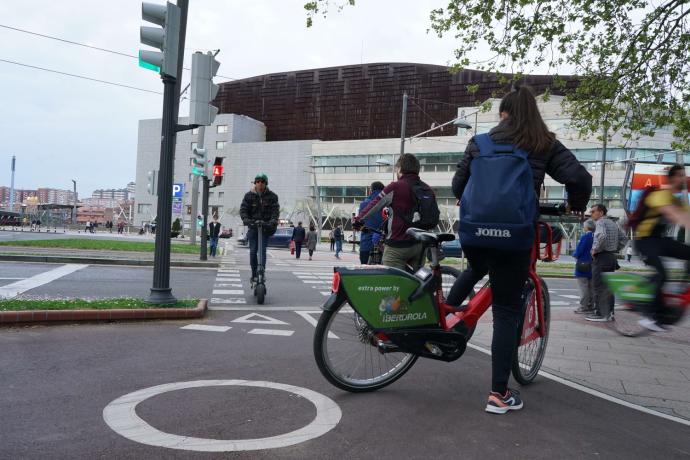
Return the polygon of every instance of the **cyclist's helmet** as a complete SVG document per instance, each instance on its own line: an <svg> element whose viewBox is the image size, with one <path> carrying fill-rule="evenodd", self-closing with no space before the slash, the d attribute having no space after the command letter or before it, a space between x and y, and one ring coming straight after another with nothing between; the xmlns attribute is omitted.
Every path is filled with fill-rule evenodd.
<svg viewBox="0 0 690 460"><path fill-rule="evenodd" d="M255 177L254 181L256 182L258 180L264 181L267 186L268 184L268 178L266 174L264 173L258 173Z"/></svg>

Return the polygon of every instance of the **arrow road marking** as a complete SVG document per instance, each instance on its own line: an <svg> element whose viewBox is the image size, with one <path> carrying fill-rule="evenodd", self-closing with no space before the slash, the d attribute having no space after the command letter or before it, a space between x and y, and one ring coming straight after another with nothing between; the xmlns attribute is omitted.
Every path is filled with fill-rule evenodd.
<svg viewBox="0 0 690 460"><path fill-rule="evenodd" d="M257 313L250 313L250 314L243 316L230 322L237 323L261 324L282 325L289 325L289 323L264 315ZM251 319L257 317L261 319Z"/></svg>

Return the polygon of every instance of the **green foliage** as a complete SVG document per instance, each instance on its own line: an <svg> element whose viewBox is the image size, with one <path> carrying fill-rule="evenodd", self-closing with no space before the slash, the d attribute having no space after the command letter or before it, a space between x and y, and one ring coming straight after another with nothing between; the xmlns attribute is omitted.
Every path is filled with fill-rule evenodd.
<svg viewBox="0 0 690 460"><path fill-rule="evenodd" d="M181 225L180 218L176 218L172 225L171 230L171 231L179 234L179 233L181 230Z"/></svg>
<svg viewBox="0 0 690 460"><path fill-rule="evenodd" d="M154 252L154 243L148 242L92 239L84 238L69 238L67 239L29 240L11 241L6 241L0 242L0 246L32 247L45 248L59 248L83 250L126 251L133 252ZM199 247L187 244L171 244L171 253L199 254Z"/></svg>
<svg viewBox="0 0 690 460"><path fill-rule="evenodd" d="M85 309L89 310L132 309L138 309L161 308L161 306L149 304L145 299L129 298L91 299L33 299L21 298L0 301L0 311L19 311L42 310L78 310ZM195 308L198 304L198 299L184 299L178 301L173 305L162 307L165 308Z"/></svg>
<svg viewBox="0 0 690 460"><path fill-rule="evenodd" d="M645 0L500 0L448 0L447 7L431 10L431 29L441 36L452 34L457 40L454 69L472 68L511 75L514 82L523 74L545 67L558 78L555 87L566 93L566 103L571 112L574 126L584 135L602 132L602 128L621 132L628 138L653 134L659 127L672 126L677 139L674 148L690 148L690 9L689 0L662 0L656 3ZM309 26L315 14L327 15L329 4L334 3L341 9L354 1L315 0L306 5ZM564 70L576 76L579 82L576 88L566 86L566 79L559 77ZM490 55L488 59L477 61L470 59L475 54Z"/></svg>

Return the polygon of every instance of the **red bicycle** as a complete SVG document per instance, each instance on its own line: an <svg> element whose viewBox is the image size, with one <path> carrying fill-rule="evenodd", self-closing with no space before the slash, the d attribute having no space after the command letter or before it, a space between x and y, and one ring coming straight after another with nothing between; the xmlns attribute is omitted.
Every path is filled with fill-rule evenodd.
<svg viewBox="0 0 690 460"><path fill-rule="evenodd" d="M414 273L383 266L335 267L332 294L326 302L316 328L314 339L315 360L321 372L328 381L337 387L352 392L373 391L389 385L407 372L419 357L451 362L462 356L480 318L490 308L492 300L490 283L486 283L464 308L456 308L445 303L442 281L443 269L439 260L440 244L444 241L452 241L456 236L448 233L435 234L417 229L411 229L407 232L428 247L431 255L431 264ZM556 261L560 254L562 233L544 222L538 222L528 278L522 297L523 309L519 341L512 367L513 376L521 384L529 384L537 376L545 355L548 338L550 314L550 303L547 284L536 274L536 261ZM565 210L562 205L540 206L540 214L561 215Z"/></svg>

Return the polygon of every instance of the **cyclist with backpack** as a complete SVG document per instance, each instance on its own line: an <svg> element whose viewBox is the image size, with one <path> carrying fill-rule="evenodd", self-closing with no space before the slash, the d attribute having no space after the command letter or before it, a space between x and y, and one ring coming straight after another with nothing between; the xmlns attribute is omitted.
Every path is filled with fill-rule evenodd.
<svg viewBox="0 0 690 460"><path fill-rule="evenodd" d="M393 211L392 218L388 218L388 227L386 243L382 260L382 264L388 266L405 270L407 265L411 265L415 271L421 266L423 245L405 232L410 228L432 229L438 225L440 213L433 190L419 178L420 165L419 160L412 154L402 154L397 162L398 179L387 186L376 196L369 203L353 220L356 226L361 227L362 221L367 219L375 213L379 213L385 207L391 207Z"/></svg>
<svg viewBox="0 0 690 460"><path fill-rule="evenodd" d="M469 142L464 156L458 164L452 183L454 195L461 200L459 237L472 271L478 275L488 272L492 288L493 337L492 342L492 385L486 408L487 412L500 414L523 408L523 403L517 391L508 389L509 374L518 341L523 289L527 281L532 246L535 238L535 224L538 218L538 196L545 174L565 185L570 209L577 212L585 211L591 192L591 176L575 157L548 129L539 112L536 100L529 87L517 87L503 98L499 106L500 123L487 134L475 135Z"/></svg>
<svg viewBox="0 0 690 460"><path fill-rule="evenodd" d="M675 164L668 169L668 184L663 187L648 187L643 193L636 209L628 221L628 227L634 230L635 246L642 256L646 263L656 269L656 274L650 279L656 288L655 299L648 309L648 317L640 320L640 325L652 331L659 332L666 331L661 325L671 322L666 320L665 315L666 310L663 299L662 288L667 279L667 275L660 257L671 257L683 260L690 261L690 246L666 236L669 224L678 224L690 229L690 213L684 203L676 195L683 192L683 184L686 179L684 166Z"/></svg>

